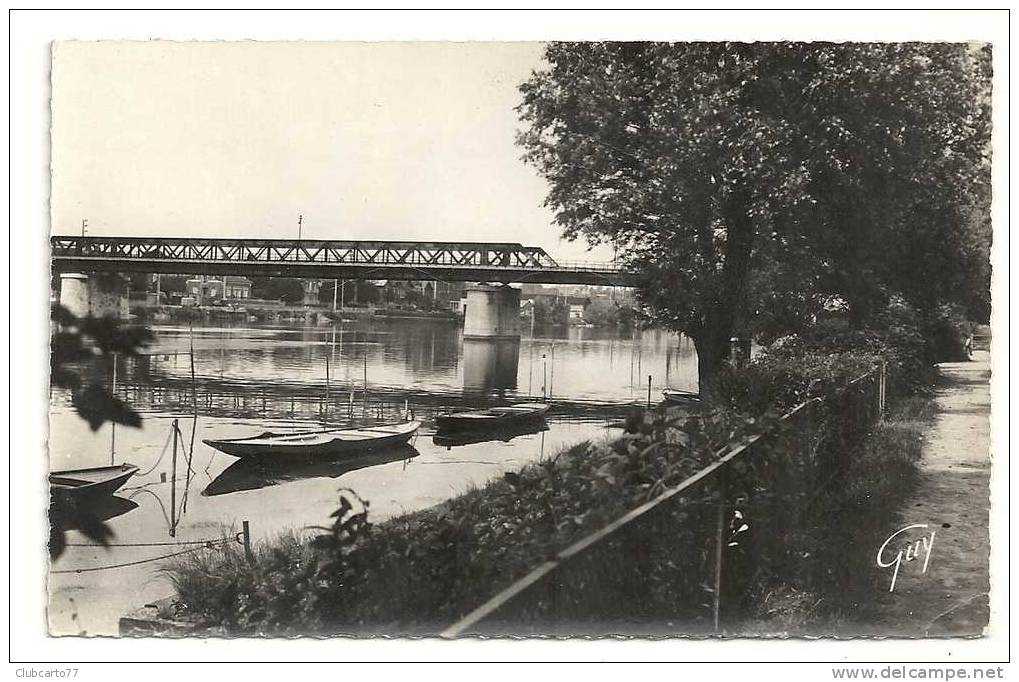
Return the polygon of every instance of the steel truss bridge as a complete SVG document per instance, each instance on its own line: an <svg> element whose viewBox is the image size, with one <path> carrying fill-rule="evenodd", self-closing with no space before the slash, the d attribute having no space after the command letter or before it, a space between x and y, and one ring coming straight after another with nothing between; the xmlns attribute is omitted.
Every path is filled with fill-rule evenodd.
<svg viewBox="0 0 1019 682"><path fill-rule="evenodd" d="M58 272L134 272L199 275L233 275L336 279L421 280L473 282L575 284L629 286L634 283L632 276L612 263L580 262L557 262L541 248L511 243L380 241L244 239L54 236L51 240L53 269Z"/></svg>

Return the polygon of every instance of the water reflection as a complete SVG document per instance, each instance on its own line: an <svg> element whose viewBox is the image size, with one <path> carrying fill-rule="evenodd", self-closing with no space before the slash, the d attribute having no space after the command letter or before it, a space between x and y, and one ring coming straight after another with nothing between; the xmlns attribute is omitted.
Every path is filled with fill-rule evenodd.
<svg viewBox="0 0 1019 682"><path fill-rule="evenodd" d="M514 391L517 387L517 377L521 344L519 339L484 340L480 339L463 339L463 388L486 392L493 391L501 395L508 389Z"/></svg>
<svg viewBox="0 0 1019 682"><path fill-rule="evenodd" d="M389 449L333 461L328 460L290 457L285 460L271 460L255 458L240 459L221 472L202 492L202 496L213 496L258 489L309 478L337 478L349 472L398 461L406 462L418 456L419 452L410 444Z"/></svg>
<svg viewBox="0 0 1019 682"><path fill-rule="evenodd" d="M105 522L128 513L139 506L136 502L117 496L108 496L79 502L73 501L59 501L55 499L51 505L49 517L51 524L55 530L63 531L74 530L88 530L96 527L97 523Z"/></svg>
<svg viewBox="0 0 1019 682"><path fill-rule="evenodd" d="M517 437L545 432L549 430L549 425L543 417L513 426L492 429L487 431L447 434L434 434L433 443L439 446L448 448L453 447L488 442L508 442Z"/></svg>

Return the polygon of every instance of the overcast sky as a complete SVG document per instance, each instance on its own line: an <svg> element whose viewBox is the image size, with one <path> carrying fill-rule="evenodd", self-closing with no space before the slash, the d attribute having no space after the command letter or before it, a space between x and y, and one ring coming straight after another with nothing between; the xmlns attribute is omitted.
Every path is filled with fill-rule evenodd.
<svg viewBox="0 0 1019 682"><path fill-rule="evenodd" d="M547 186L533 168L524 164L514 143L520 83L541 65L541 46L536 43L58 43L53 50L52 227L54 234L77 234L82 218L88 218L88 234L296 238L298 214L303 214L306 238L511 241L542 246L559 259L611 259L605 249L586 254L586 244L561 241L549 211L541 206Z"/></svg>

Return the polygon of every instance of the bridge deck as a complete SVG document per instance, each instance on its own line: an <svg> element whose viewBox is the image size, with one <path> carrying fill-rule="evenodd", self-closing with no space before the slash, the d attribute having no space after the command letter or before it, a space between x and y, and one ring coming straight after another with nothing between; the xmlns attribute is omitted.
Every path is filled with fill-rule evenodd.
<svg viewBox="0 0 1019 682"><path fill-rule="evenodd" d="M53 236L51 240L53 267L58 272L151 272L155 273L272 276L309 278L423 280L518 283L579 284L626 286L632 284L632 276L610 263L558 263L541 248L511 243L303 240L224 239Z"/></svg>

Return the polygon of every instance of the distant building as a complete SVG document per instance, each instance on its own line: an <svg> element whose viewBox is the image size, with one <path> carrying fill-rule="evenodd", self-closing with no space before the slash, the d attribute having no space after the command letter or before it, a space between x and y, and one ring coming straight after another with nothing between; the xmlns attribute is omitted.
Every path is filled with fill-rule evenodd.
<svg viewBox="0 0 1019 682"><path fill-rule="evenodd" d="M250 298L251 293L252 283L248 278L241 276L224 276L224 293L223 297L226 299L245 299Z"/></svg>
<svg viewBox="0 0 1019 682"><path fill-rule="evenodd" d="M221 301L238 300L250 298L252 282L248 278L241 276L225 276L219 280L209 276L202 275L186 281L186 291L188 297L194 299L196 305L204 305Z"/></svg>
<svg viewBox="0 0 1019 682"><path fill-rule="evenodd" d="M586 304L582 302L578 303L571 302L569 305L569 319L571 323L578 322L583 323Z"/></svg>

